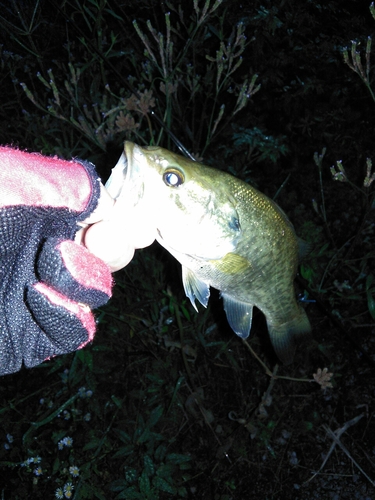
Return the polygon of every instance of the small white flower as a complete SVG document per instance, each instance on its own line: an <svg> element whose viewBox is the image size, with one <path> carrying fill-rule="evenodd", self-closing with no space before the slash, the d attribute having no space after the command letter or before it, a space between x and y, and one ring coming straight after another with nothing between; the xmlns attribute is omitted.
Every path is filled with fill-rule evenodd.
<svg viewBox="0 0 375 500"><path fill-rule="evenodd" d="M70 466L69 469L69 473L74 477L78 477L79 475L79 468L76 466Z"/></svg>
<svg viewBox="0 0 375 500"><path fill-rule="evenodd" d="M73 494L73 491L74 487L72 483L69 482L64 485L64 493L66 498L71 498Z"/></svg>
<svg viewBox="0 0 375 500"><path fill-rule="evenodd" d="M73 439L70 437L68 436L66 437L62 440L65 446L67 447L71 447L73 444Z"/></svg>
<svg viewBox="0 0 375 500"><path fill-rule="evenodd" d="M42 468L40 466L36 468L35 467L34 471L33 471L36 476L39 476L43 474Z"/></svg>
<svg viewBox="0 0 375 500"><path fill-rule="evenodd" d="M86 394L86 389L85 387L81 387L80 389L79 387L78 393L79 397L84 398Z"/></svg>
<svg viewBox="0 0 375 500"><path fill-rule="evenodd" d="M64 497L64 493L62 488L58 488L55 493L55 497L58 499L63 499Z"/></svg>

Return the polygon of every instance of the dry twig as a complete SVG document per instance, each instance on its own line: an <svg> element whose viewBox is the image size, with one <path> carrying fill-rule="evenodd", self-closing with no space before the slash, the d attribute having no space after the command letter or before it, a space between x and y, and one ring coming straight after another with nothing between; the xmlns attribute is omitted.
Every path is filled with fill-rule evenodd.
<svg viewBox="0 0 375 500"><path fill-rule="evenodd" d="M334 440L321 466L318 471L314 473L312 477L303 484L306 484L316 477L323 469L337 444L344 452L353 463L360 471L373 486L375 486L375 482L366 474L360 466L354 459L343 443L340 440L341 435L350 427L356 424L364 416L364 412L346 423L335 431L332 431L327 425L323 425L323 427L326 431L329 436Z"/></svg>

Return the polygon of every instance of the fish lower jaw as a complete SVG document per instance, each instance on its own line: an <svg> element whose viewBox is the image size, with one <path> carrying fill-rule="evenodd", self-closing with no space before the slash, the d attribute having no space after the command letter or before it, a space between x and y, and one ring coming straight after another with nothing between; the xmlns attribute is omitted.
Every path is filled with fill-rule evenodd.
<svg viewBox="0 0 375 500"><path fill-rule="evenodd" d="M166 243L161 234L158 228L157 231L158 236L156 237L156 241L166 250L172 255L183 265L184 265L184 261L187 259L199 260L200 258L183 252L179 250L178 250Z"/></svg>
<svg viewBox="0 0 375 500"><path fill-rule="evenodd" d="M194 261L196 266L199 262L203 264L209 261L214 261L222 259L222 254L209 256L205 256L182 250L176 248L167 244L161 235L160 231L157 229L157 234L156 241L162 246L170 253L183 265L188 265L187 262L192 263L190 262Z"/></svg>

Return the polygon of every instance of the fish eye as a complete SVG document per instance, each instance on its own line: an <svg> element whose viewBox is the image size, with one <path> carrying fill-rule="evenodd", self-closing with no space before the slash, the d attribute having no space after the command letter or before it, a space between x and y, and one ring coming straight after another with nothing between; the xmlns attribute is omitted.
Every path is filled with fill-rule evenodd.
<svg viewBox="0 0 375 500"><path fill-rule="evenodd" d="M166 185L170 187L177 187L184 183L184 178L183 173L176 169L168 169L163 175L163 180Z"/></svg>

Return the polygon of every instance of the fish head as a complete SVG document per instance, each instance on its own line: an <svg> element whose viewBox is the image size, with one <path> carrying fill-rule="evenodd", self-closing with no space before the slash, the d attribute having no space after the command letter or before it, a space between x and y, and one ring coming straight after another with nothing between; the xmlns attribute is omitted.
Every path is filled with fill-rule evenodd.
<svg viewBox="0 0 375 500"><path fill-rule="evenodd" d="M142 203L147 207L157 230L157 239L163 246L174 254L179 253L202 259L219 259L235 249L237 242L241 235L241 227L234 200L222 179L223 173L190 160L159 147L141 147L126 140L123 154L105 186L118 205L117 210L122 211L122 216L126 217L125 209Z"/></svg>

